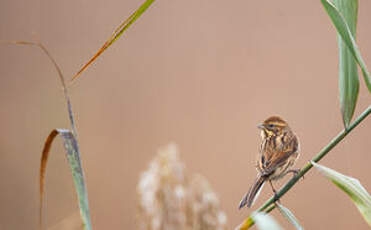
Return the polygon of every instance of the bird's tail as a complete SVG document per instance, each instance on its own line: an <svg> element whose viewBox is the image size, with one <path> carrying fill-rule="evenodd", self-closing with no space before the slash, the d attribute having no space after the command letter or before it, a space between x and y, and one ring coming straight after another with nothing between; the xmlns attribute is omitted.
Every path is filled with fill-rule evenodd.
<svg viewBox="0 0 371 230"><path fill-rule="evenodd" d="M246 205L249 209L252 206L256 198L258 197L259 193L263 187L264 184L266 180L266 177L259 175L256 179L254 183L250 188L248 192L241 201L239 206L239 210L240 209Z"/></svg>

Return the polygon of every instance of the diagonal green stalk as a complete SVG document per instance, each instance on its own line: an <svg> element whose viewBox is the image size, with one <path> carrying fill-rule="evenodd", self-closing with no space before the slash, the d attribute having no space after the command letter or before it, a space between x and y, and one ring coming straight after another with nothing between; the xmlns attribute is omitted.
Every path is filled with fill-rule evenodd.
<svg viewBox="0 0 371 230"><path fill-rule="evenodd" d="M315 157L313 157L311 161L316 162L318 162L325 156L353 130L356 127L371 113L371 104L359 117L355 119L355 121L351 124L347 130L342 130L336 137L331 140L329 144L322 149ZM271 206L274 202L280 198L295 185L297 181L307 173L313 166L309 161L304 167L298 174L289 181L278 191L276 196L273 196L264 203L258 210L259 211L263 211L270 207L268 212L269 212L276 207L275 206Z"/></svg>

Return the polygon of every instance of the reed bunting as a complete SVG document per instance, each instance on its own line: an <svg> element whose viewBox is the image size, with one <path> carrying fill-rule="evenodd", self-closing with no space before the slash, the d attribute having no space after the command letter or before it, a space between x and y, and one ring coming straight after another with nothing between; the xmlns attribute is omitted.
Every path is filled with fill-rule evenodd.
<svg viewBox="0 0 371 230"><path fill-rule="evenodd" d="M241 201L239 207L240 209L246 205L247 207L251 207L257 197L265 182L269 182L276 196L276 191L273 187L272 180L277 180L283 177L290 172L297 174L299 170L295 170L291 169L299 155L299 142L297 137L285 121L281 118L277 116L272 116L265 120L258 128L261 129L261 136L262 140L259 153L257 165L258 175L254 183L250 188L248 192Z"/></svg>

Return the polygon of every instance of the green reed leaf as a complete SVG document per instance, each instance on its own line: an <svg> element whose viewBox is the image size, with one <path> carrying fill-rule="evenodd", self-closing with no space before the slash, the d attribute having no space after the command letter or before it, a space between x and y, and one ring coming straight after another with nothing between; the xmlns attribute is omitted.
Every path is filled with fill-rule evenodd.
<svg viewBox="0 0 371 230"><path fill-rule="evenodd" d="M73 81L78 78L83 71L92 63L110 46L130 27L130 25L134 23L149 7L154 1L155 0L146 0L140 7L123 22L114 32L111 36L103 45L91 59L78 71L72 79L72 81Z"/></svg>
<svg viewBox="0 0 371 230"><path fill-rule="evenodd" d="M339 66L339 75L340 97L343 119L346 128L348 126L354 112L358 95L359 84L357 69L353 61L356 61L360 67L369 92L371 92L371 78L366 65L363 60L355 40L356 26L357 22L358 0L334 0L334 2L327 0L320 0L334 25L338 33L339 57L340 61Z"/></svg>
<svg viewBox="0 0 371 230"><path fill-rule="evenodd" d="M255 212L253 214L244 219L242 223L235 228L235 230L246 230L253 226L255 223L253 218L252 217L252 216ZM274 205L272 205L263 212L265 213L270 213L276 206Z"/></svg>
<svg viewBox="0 0 371 230"><path fill-rule="evenodd" d="M325 9L337 30L337 31L349 49L351 53L356 60L360 67L367 87L371 94L371 78L368 70L366 64L365 64L358 47L354 38L351 32L350 27L347 23L346 19L340 12L336 5L335 5L328 0L321 0L322 3ZM356 0L348 0L343 3L348 4L348 2L354 1ZM340 7L348 7L344 5ZM358 1L357 3L352 3L358 5Z"/></svg>
<svg viewBox="0 0 371 230"><path fill-rule="evenodd" d="M311 162L323 175L334 183L338 187L348 195L356 206L361 214L369 225L371 226L371 197L370 195L357 179L344 175L334 170L318 164L313 162Z"/></svg>
<svg viewBox="0 0 371 230"><path fill-rule="evenodd" d="M254 222L259 230L282 230L283 228L275 221L273 217L272 217L268 214L263 213L259 212L256 212L251 216L254 221Z"/></svg>
<svg viewBox="0 0 371 230"><path fill-rule="evenodd" d="M339 56L339 81L340 103L344 126L348 127L354 113L357 102L359 90L359 84L358 67L356 61L339 33L337 33L338 38ZM334 5L345 21L352 36L356 39L357 11L358 13L358 0L333 0Z"/></svg>
<svg viewBox="0 0 371 230"><path fill-rule="evenodd" d="M282 205L278 203L276 203L276 205L281 214L298 230L302 230L304 229L300 224L296 218L290 210Z"/></svg>
<svg viewBox="0 0 371 230"><path fill-rule="evenodd" d="M43 199L45 179L46 168L47 162L49 155L51 146L53 141L58 134L63 138L64 146L69 165L71 169L72 174L79 202L80 212L84 227L84 229L88 230L92 229L90 217L90 213L89 208L87 191L85 183L84 175L82 165L81 167L80 153L77 141L72 132L68 130L62 129L54 129L49 135L44 145L41 159L40 170L40 227L42 222L42 215Z"/></svg>

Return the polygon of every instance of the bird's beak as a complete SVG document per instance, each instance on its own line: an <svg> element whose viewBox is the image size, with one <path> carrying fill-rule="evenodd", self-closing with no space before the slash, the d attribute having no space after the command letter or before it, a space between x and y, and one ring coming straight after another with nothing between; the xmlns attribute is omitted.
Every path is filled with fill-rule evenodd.
<svg viewBox="0 0 371 230"><path fill-rule="evenodd" d="M264 129L264 125L262 124L260 124L256 127L259 129Z"/></svg>

